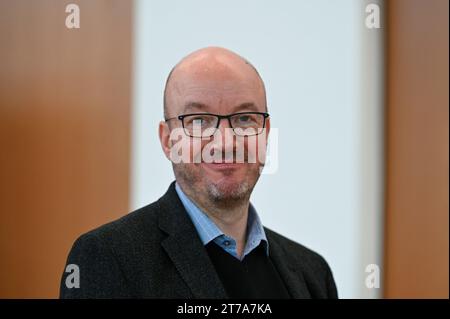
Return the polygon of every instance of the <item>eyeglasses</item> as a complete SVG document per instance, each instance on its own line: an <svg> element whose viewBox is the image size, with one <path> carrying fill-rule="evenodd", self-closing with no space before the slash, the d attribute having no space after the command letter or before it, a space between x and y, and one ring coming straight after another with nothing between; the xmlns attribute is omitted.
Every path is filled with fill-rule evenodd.
<svg viewBox="0 0 450 319"><path fill-rule="evenodd" d="M239 136L249 136L258 135L262 133L266 123L266 119L270 114L263 112L241 112L227 115L222 115L207 113L196 113L180 115L172 118L165 119L166 122L175 119L182 121L182 126L186 135L192 137L210 137L214 135L219 126L221 119L228 119L229 124L235 134Z"/></svg>

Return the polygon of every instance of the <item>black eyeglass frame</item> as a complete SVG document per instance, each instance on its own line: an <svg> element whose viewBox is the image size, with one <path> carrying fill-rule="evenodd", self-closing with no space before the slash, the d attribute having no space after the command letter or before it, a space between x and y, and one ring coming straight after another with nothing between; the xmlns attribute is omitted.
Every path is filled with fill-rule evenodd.
<svg viewBox="0 0 450 319"><path fill-rule="evenodd" d="M214 135L214 134L218 128L222 119L228 119L229 126L233 129L234 132L235 128L232 125L231 121L231 117L238 115L249 114L256 114L263 115L264 119L262 128L260 129L264 129L266 124L266 119L270 116L269 113L265 112L240 112L236 113L232 113L227 115L222 115L210 113L192 113L179 115L171 118L165 119L165 123L171 120L176 119L180 120L182 122L182 126L184 130L185 134L191 137L201 137L199 136L193 136L189 134L186 130L184 122L184 118L188 116L203 115L205 115L214 116L218 118L217 124L215 128L214 127L215 130L213 134L209 135L210 136ZM251 135L253 136L261 134L261 132Z"/></svg>

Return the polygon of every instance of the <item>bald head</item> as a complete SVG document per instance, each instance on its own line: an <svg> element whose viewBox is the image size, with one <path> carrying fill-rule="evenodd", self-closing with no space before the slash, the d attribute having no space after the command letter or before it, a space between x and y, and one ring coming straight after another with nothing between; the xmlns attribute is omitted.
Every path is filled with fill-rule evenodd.
<svg viewBox="0 0 450 319"><path fill-rule="evenodd" d="M206 100L215 113L220 113L228 107L223 107L227 102L231 102L238 99L252 99L255 101L243 101L255 104L256 108L261 108L261 111L267 111L265 89L263 81L255 67L245 59L232 51L218 47L208 47L196 51L183 58L170 72L166 81L164 92L164 117L168 118L181 114L183 105L188 101L196 103L195 99L199 97ZM232 99L224 98L228 94Z"/></svg>

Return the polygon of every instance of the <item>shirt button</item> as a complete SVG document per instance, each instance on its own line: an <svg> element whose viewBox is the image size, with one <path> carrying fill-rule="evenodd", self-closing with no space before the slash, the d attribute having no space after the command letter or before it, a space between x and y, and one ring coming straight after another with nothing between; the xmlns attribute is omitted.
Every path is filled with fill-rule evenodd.
<svg viewBox="0 0 450 319"><path fill-rule="evenodd" d="M222 243L226 246L229 246L230 245L230 241L227 240Z"/></svg>

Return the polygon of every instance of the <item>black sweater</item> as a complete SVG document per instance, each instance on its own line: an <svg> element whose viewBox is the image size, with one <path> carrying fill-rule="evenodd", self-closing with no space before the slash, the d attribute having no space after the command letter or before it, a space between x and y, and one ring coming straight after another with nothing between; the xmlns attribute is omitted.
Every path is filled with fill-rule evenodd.
<svg viewBox="0 0 450 319"><path fill-rule="evenodd" d="M227 293L230 298L269 298L273 299L284 298L291 298L278 272L270 259L270 251L268 257L264 248L265 243L261 243L258 247L253 250L241 261L229 254L216 244L211 242L206 245L208 254Z"/></svg>

